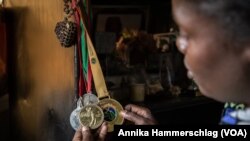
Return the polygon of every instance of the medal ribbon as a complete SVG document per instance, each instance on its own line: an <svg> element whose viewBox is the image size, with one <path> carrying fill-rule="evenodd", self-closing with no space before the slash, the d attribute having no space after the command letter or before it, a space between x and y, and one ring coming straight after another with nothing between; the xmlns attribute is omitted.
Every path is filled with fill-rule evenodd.
<svg viewBox="0 0 250 141"><path fill-rule="evenodd" d="M90 68L88 54L88 50L86 46L86 39L84 26L83 19L81 19L81 24L80 22L81 28L81 32L82 30L81 37L81 49L83 66L84 66L83 68L83 72L85 75L85 81L87 81L86 87L87 89L87 93L91 93L91 89L92 85L91 87L92 81L92 73Z"/></svg>
<svg viewBox="0 0 250 141"><path fill-rule="evenodd" d="M80 38L81 42L81 52L82 58L83 72L85 76L86 79L88 75L87 76L88 72L88 53L86 45L85 34L83 27L82 29L83 21L80 17L81 36L81 40Z"/></svg>
<svg viewBox="0 0 250 141"><path fill-rule="evenodd" d="M82 66L80 71L81 77L81 87L83 87L83 82L84 82L86 90L87 93L91 93L92 75L92 74L89 63L88 54L88 50L86 46L86 40L85 29L83 25L85 25L87 22L87 20L90 26L90 20L88 19L84 20L81 15L81 11L78 10L74 13L77 13L78 17L76 21L79 23L80 29L78 31L81 33L78 33L78 42L80 47L79 48L79 56L81 56L81 59L80 66ZM73 0L72 3L73 3L73 7L75 8L79 5L77 4L81 4L82 3L77 3L76 0ZM88 5L85 4L84 7L88 8ZM84 91L81 91L82 93L80 94L82 97L83 92ZM87 11L83 12L86 13L86 12ZM80 43L79 41L80 39Z"/></svg>
<svg viewBox="0 0 250 141"><path fill-rule="evenodd" d="M79 91L78 96L81 97L82 97L83 93L87 92L86 91L86 84L83 74L82 56L81 51L81 33L80 20L80 16L79 12L76 11L74 14L75 19L77 27L77 45L76 45L78 50L79 64L79 77L78 82L79 80L78 85ZM72 7L76 7L76 3L77 4L75 0L72 0Z"/></svg>
<svg viewBox="0 0 250 141"><path fill-rule="evenodd" d="M84 14L84 18L85 16L87 21L85 23L86 26L90 34L91 32L92 26L91 25L92 17L90 1L88 0L83 0L84 2L84 10L85 8Z"/></svg>
<svg viewBox="0 0 250 141"><path fill-rule="evenodd" d="M101 98L109 97L109 95L104 78L102 70L96 53L92 42L89 34L87 29L85 25L83 25L85 29L85 33L87 41L87 45L90 64L93 76L94 83L98 97ZM77 11L79 12L81 17L83 18L80 12L81 12L80 8L78 7L77 6Z"/></svg>
<svg viewBox="0 0 250 141"><path fill-rule="evenodd" d="M87 93L91 93L92 76L91 67L90 69L91 65L90 67L89 63L88 50L86 42L86 37L84 25L88 25L88 29L90 28L91 22L89 16L86 16L89 18L83 19L82 17L81 15L80 20L81 18L81 23L82 35L83 35L81 39L82 39L83 42L84 40L84 49L82 45L82 53L84 58L82 58L86 61L84 61L84 65L85 69L87 72L85 77L87 78ZM84 8L84 11L82 11L86 14L84 15L89 15L90 11L89 5L89 1L87 0L85 0L83 4Z"/></svg>
<svg viewBox="0 0 250 141"><path fill-rule="evenodd" d="M92 42L89 35L87 31L86 32L87 40L87 44L89 56L90 64L93 76L95 87L99 98L109 97L109 94L106 85L102 70L97 56Z"/></svg>

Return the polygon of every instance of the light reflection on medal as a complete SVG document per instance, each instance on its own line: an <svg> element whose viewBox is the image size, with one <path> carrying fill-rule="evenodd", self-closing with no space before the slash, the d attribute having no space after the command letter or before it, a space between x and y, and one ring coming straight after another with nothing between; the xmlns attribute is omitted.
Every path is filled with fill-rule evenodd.
<svg viewBox="0 0 250 141"><path fill-rule="evenodd" d="M104 114L102 110L99 106L92 104L91 104L84 106L80 111L79 115L79 119L80 123L84 126L87 126L91 128L91 129L95 129L97 128L103 123L104 119Z"/></svg>
<svg viewBox="0 0 250 141"><path fill-rule="evenodd" d="M123 124L124 118L119 114L123 109L122 105L117 101L113 99L107 98L100 100L98 105L103 109L104 115L104 120L108 122L109 130L109 132L112 132L113 130L113 126L115 125L119 125Z"/></svg>
<svg viewBox="0 0 250 141"><path fill-rule="evenodd" d="M73 129L76 130L78 129L80 125L79 118L78 117L80 116L78 116L81 109L79 108L77 108L71 113L70 118L70 123Z"/></svg>
<svg viewBox="0 0 250 141"><path fill-rule="evenodd" d="M70 121L71 127L75 130L77 130L80 126L79 117L79 113L82 107L83 107L82 98L81 96L77 101L77 108L73 110L70 116Z"/></svg>

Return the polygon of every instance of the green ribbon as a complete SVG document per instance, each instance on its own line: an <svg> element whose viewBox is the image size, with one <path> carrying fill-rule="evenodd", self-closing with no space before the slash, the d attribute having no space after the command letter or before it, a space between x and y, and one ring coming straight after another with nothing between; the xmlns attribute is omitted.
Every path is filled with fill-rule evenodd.
<svg viewBox="0 0 250 141"><path fill-rule="evenodd" d="M92 13L90 9L89 8L90 4L89 6L89 1L87 0L83 0L84 11L88 17L87 16L85 20L83 19L80 20L81 32L82 32L81 35L81 45L82 59L83 73L85 77L86 81L87 80L88 74L88 52L86 40L86 36L84 26L84 24L88 26L86 27L90 27L90 26L92 19ZM85 21L86 23L83 22Z"/></svg>
<svg viewBox="0 0 250 141"><path fill-rule="evenodd" d="M81 31L82 29L81 38L81 47L82 59L83 73L85 77L86 81L87 80L88 68L88 52L86 43L85 32L83 22L83 20L80 21Z"/></svg>

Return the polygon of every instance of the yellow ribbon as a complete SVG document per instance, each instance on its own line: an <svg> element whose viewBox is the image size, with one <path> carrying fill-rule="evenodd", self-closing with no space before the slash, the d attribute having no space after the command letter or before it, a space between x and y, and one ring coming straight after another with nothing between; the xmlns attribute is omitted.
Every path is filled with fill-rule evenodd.
<svg viewBox="0 0 250 141"><path fill-rule="evenodd" d="M93 44L91 40L88 32L85 26L84 26L85 28L87 41L87 45L89 57L91 69L92 70L93 78L95 86L96 91L99 98L101 99L107 97L109 97L109 94L106 85L102 70L100 65L99 60L96 54Z"/></svg>

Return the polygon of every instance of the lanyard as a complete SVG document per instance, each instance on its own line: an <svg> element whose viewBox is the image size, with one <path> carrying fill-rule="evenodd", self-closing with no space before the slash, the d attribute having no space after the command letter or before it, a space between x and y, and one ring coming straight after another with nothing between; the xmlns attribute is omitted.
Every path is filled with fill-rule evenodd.
<svg viewBox="0 0 250 141"><path fill-rule="evenodd" d="M84 19L80 16L81 14L81 10L80 12L79 10L75 12L75 17L77 25L77 29L78 33L77 38L77 44L79 60L80 67L79 68L80 75L79 82L79 96L83 96L81 95L86 92L88 93L91 93L92 78L92 74L89 63L87 47L86 46L86 38L84 24ZM76 8L77 6L77 2L74 0L72 0L72 6ZM86 91L83 90L84 86Z"/></svg>
<svg viewBox="0 0 250 141"><path fill-rule="evenodd" d="M90 64L93 75L94 82L95 86L98 96L101 100L101 98L109 97L109 95L104 78L102 70L97 56L92 42L89 35L86 30L87 42L87 44L89 55Z"/></svg>
<svg viewBox="0 0 250 141"><path fill-rule="evenodd" d="M91 69L93 76L94 83L98 97L101 98L109 97L109 95L104 78L102 70L96 53L92 42L89 34L87 29L85 25L84 24L86 38L87 40L87 44L89 59L90 62L89 63L91 67ZM80 12L81 11L78 6L77 8L76 8L78 12L79 12L81 17L83 18Z"/></svg>
<svg viewBox="0 0 250 141"><path fill-rule="evenodd" d="M86 85L83 84L85 83L84 80L83 76L82 67L83 67L81 61L82 63L81 51L81 47L80 49L81 43L81 37L80 39L81 35L80 20L80 18L79 13L75 12L74 15L77 27L77 43L76 45L78 53L77 52L78 56L79 70L78 88L79 89L78 93L78 96L76 97L81 97L86 90ZM76 7L76 4L75 0L72 0L72 6L75 7Z"/></svg>

